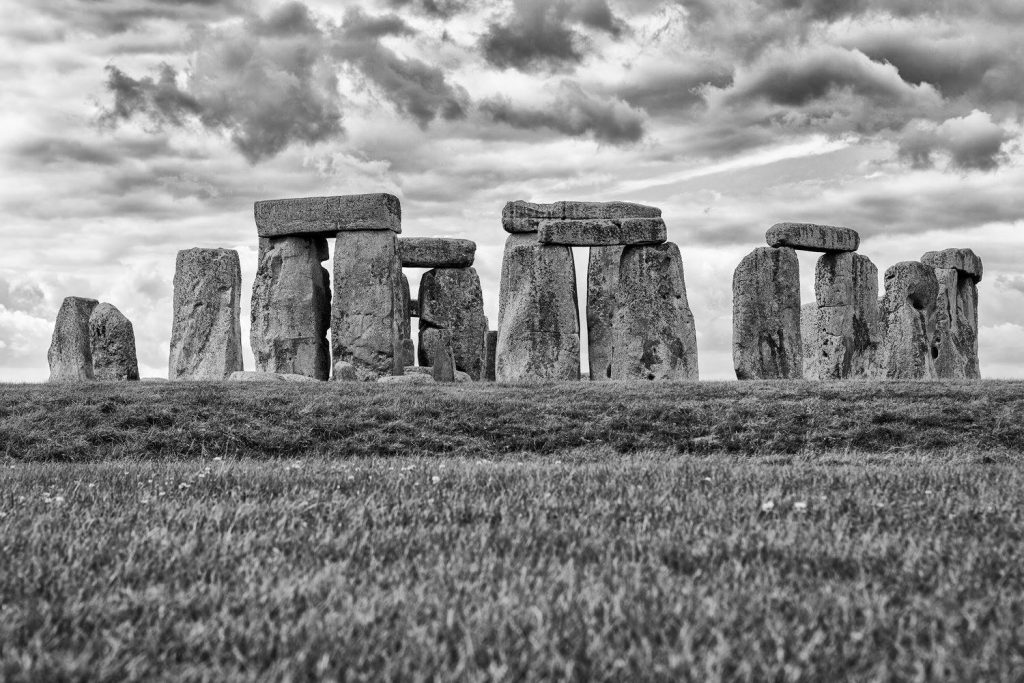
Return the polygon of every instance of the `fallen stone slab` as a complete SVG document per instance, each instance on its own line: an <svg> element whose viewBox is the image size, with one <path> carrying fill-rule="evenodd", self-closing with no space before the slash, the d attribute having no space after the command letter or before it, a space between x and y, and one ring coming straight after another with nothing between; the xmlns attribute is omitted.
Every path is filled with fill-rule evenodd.
<svg viewBox="0 0 1024 683"><path fill-rule="evenodd" d="M936 375L941 379L981 379L978 349L978 292L975 278L961 270L953 268L934 268L938 284L938 291L936 299L936 328L938 353L935 359Z"/></svg>
<svg viewBox="0 0 1024 683"><path fill-rule="evenodd" d="M879 374L886 379L914 380L921 379L937 379L935 360L939 354L936 326L936 305L939 286L935 271L932 267L911 260L895 264L885 272L885 292L882 303L884 335L880 356Z"/></svg>
<svg viewBox="0 0 1024 683"><path fill-rule="evenodd" d="M970 248L953 248L940 251L928 251L919 259L925 264L937 269L954 269L971 278L977 283L982 280L983 272L983 262Z"/></svg>
<svg viewBox="0 0 1024 683"><path fill-rule="evenodd" d="M432 384L436 382L431 375L418 373L405 374L394 376L385 376L379 377L376 381L383 384L408 385L423 384Z"/></svg>
<svg viewBox="0 0 1024 683"><path fill-rule="evenodd" d="M620 268L620 263L624 247L620 246L591 247L589 254L587 281L587 298L586 317L588 332L589 380L594 381L610 380L612 375L613 328L616 306L616 297Z"/></svg>
<svg viewBox="0 0 1024 683"><path fill-rule="evenodd" d="M496 381L503 382L542 380L578 380L580 375L580 329L573 253L570 247L539 244L532 234L512 234L506 241L502 268L499 301L498 336L496 344Z"/></svg>
<svg viewBox="0 0 1024 683"><path fill-rule="evenodd" d="M173 317L169 359L169 379L174 380L223 380L233 372L243 370L240 318L241 270L237 252L227 249L209 249L196 248L178 251L174 280Z"/></svg>
<svg viewBox="0 0 1024 683"><path fill-rule="evenodd" d="M139 377L135 335L132 323L115 307L108 303L100 303L93 311L89 319L90 339L94 378L98 380L119 381L138 381Z"/></svg>
<svg viewBox="0 0 1024 683"><path fill-rule="evenodd" d="M90 318L94 309L100 304L96 299L77 297L65 297L58 312L50 346L47 354L50 371L49 381L54 382L89 380L94 378L90 328Z"/></svg>
<svg viewBox="0 0 1024 683"><path fill-rule="evenodd" d="M695 323L688 303L682 259L677 245L670 242L665 244L627 247L622 252L616 296L616 307L613 328L612 380L665 380L698 381L698 363Z"/></svg>
<svg viewBox="0 0 1024 683"><path fill-rule="evenodd" d="M745 256L733 274L733 360L737 378L741 380L768 379L801 379L803 375L799 262L794 249L762 247Z"/></svg>
<svg viewBox="0 0 1024 683"><path fill-rule="evenodd" d="M623 219L584 219L549 221L542 221L539 226L538 243L585 247L658 244L664 243L667 238L666 226L662 218L625 218Z"/></svg>
<svg viewBox="0 0 1024 683"><path fill-rule="evenodd" d="M277 237L299 235L333 238L337 233L347 231L386 230L401 233L401 207L399 199L393 195L385 193L371 193L339 196L294 198L258 201L254 205L254 214L259 237Z"/></svg>
<svg viewBox="0 0 1024 683"><path fill-rule="evenodd" d="M287 382L294 383L315 383L319 380L304 375L292 373L280 373L257 371L237 371L228 376L227 380L232 382L265 383Z"/></svg>
<svg viewBox="0 0 1024 683"><path fill-rule="evenodd" d="M660 218L662 214L660 209L656 207L626 202L596 202L562 201L546 204L535 203L518 200L507 203L503 209L502 218L503 228L509 233L522 233L537 232L542 222L548 220L606 219L639 218Z"/></svg>
<svg viewBox="0 0 1024 683"><path fill-rule="evenodd" d="M329 273L320 263L329 257L326 239L318 237L260 238L257 270L252 291L250 339L257 371L267 373L301 374L319 380L327 380L331 370L330 348L327 336L330 324L331 294Z"/></svg>
<svg viewBox="0 0 1024 683"><path fill-rule="evenodd" d="M437 340L434 330L443 329L450 333L456 368L467 373L475 380L480 380L484 370L484 337L488 327L485 315L481 282L474 268L436 268L425 272L421 278L419 292L420 316L418 353L420 366L434 366L433 348Z"/></svg>
<svg viewBox="0 0 1024 683"><path fill-rule="evenodd" d="M471 240L451 238L400 238L398 242L400 256L403 267L435 268L467 268L473 265L476 251L476 243Z"/></svg>
<svg viewBox="0 0 1024 683"><path fill-rule="evenodd" d="M766 241L770 247L788 247L799 250L822 252L852 252L858 249L860 241L859 233L849 228L799 223L780 223L771 227L766 234Z"/></svg>

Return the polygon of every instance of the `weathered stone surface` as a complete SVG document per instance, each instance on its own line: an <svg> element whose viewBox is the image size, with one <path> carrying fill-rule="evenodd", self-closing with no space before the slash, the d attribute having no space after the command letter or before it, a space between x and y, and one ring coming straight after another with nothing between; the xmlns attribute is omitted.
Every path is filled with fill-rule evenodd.
<svg viewBox="0 0 1024 683"><path fill-rule="evenodd" d="M194 249L178 251L174 281L174 310L169 359L169 378L173 380L223 380L233 372L243 370L240 318L241 269L237 252L226 249Z"/></svg>
<svg viewBox="0 0 1024 683"><path fill-rule="evenodd" d="M592 247L589 253L587 291L587 305L586 316L588 332L588 341L589 377L592 382L612 379L612 369L613 331L620 262L624 247L620 246L607 246L605 247Z"/></svg>
<svg viewBox="0 0 1024 683"><path fill-rule="evenodd" d="M483 353L484 338L487 328L481 284L476 270L472 268L437 268L425 272L421 278L418 299L420 303L420 330L418 352L420 365L429 366L436 365L432 353L433 343L428 343L426 336L431 328L441 328L449 331L457 369L467 372L474 380L479 380L483 374L484 362Z"/></svg>
<svg viewBox="0 0 1024 683"><path fill-rule="evenodd" d="M404 367L407 368L416 364L416 349L414 340L410 339L401 339L402 347L402 358Z"/></svg>
<svg viewBox="0 0 1024 683"><path fill-rule="evenodd" d="M419 299L411 298L409 302L410 317L419 317Z"/></svg>
<svg viewBox="0 0 1024 683"><path fill-rule="evenodd" d="M813 365L817 379L869 378L875 376L877 355L882 338L877 302L878 296L878 270L867 256L847 252L824 254L817 263L815 286L817 308L814 335L815 344ZM805 355L804 363L807 368L808 360Z"/></svg>
<svg viewBox="0 0 1024 683"><path fill-rule="evenodd" d="M252 292L250 341L257 371L268 373L301 374L317 380L328 380L331 369L330 350L327 337L330 321L331 292L329 273L320 265L328 256L326 239L317 237L260 238L257 271Z"/></svg>
<svg viewBox="0 0 1024 683"><path fill-rule="evenodd" d="M506 203L502 216L503 228L509 233L530 233L538 231L542 222L549 220L598 219L647 218L661 218L661 210L656 207L626 202L595 202L561 201L549 204L540 204L519 200Z"/></svg>
<svg viewBox="0 0 1024 683"><path fill-rule="evenodd" d="M94 308L89 320L93 374L95 379L100 380L135 381L139 380L139 374L133 325L117 308L108 303L101 303Z"/></svg>
<svg viewBox="0 0 1024 683"><path fill-rule="evenodd" d="M401 276L401 323L400 338L403 340L411 340L411 304L410 285L407 276L403 273ZM406 363L407 365L413 363Z"/></svg>
<svg viewBox="0 0 1024 683"><path fill-rule="evenodd" d="M803 379L808 380L816 380L820 379L818 367L818 306L815 301L801 306L801 339L803 350Z"/></svg>
<svg viewBox="0 0 1024 683"><path fill-rule="evenodd" d="M253 207L259 237L276 237L297 235L316 236L328 238L344 231L388 230L397 233L401 233L401 208L399 199L391 194L379 193L338 196L297 198L257 201Z"/></svg>
<svg viewBox="0 0 1024 683"><path fill-rule="evenodd" d="M382 375L391 375L395 370L395 347L400 348L403 302L402 280L395 235L388 231L353 231L338 233L335 244L334 279L334 295L332 311L332 356L335 361L343 360L353 365L360 380L372 380Z"/></svg>
<svg viewBox="0 0 1024 683"><path fill-rule="evenodd" d="M57 316L48 355L51 382L89 380L94 378L90 333L90 316L99 303L96 299L76 297L65 297Z"/></svg>
<svg viewBox="0 0 1024 683"><path fill-rule="evenodd" d="M437 329L434 336L430 354L433 360L432 366L432 377L437 382L455 382L456 362L453 350L451 331L444 329Z"/></svg>
<svg viewBox="0 0 1024 683"><path fill-rule="evenodd" d="M359 381L359 379L354 366L348 362L339 360L333 364L332 379L334 381Z"/></svg>
<svg viewBox="0 0 1024 683"><path fill-rule="evenodd" d="M698 380L698 368L695 323L688 303L682 259L678 247L673 242L659 245L625 247L621 256L613 329L612 380Z"/></svg>
<svg viewBox="0 0 1024 683"><path fill-rule="evenodd" d="M801 315L799 274L799 263L794 249L761 247L743 258L733 275L733 359L737 378L741 380L760 379L802 379L803 364L800 329Z"/></svg>
<svg viewBox="0 0 1024 683"><path fill-rule="evenodd" d="M488 331L485 336L484 371L484 375L483 379L487 381L495 381L496 349L498 335L497 331Z"/></svg>
<svg viewBox="0 0 1024 683"><path fill-rule="evenodd" d="M667 233L664 221L660 218L625 218L621 219L586 219L547 221L541 221L537 240L543 244L553 244L571 246L601 246L659 244L665 242Z"/></svg>
<svg viewBox="0 0 1024 683"><path fill-rule="evenodd" d="M977 283L981 281L983 276L983 264L980 258L970 248L955 248L939 251L928 251L920 258L921 262L936 269L955 269L964 275L973 279Z"/></svg>
<svg viewBox="0 0 1024 683"><path fill-rule="evenodd" d="M534 234L512 234L506 241L502 269L499 302L498 336L496 346L496 380L503 382L526 380L578 380L580 372L580 357L579 320L574 262L571 247L538 244Z"/></svg>
<svg viewBox="0 0 1024 683"><path fill-rule="evenodd" d="M889 379L936 379L935 362L938 352L936 326L936 301L939 287L934 269L921 263L908 261L897 263L885 272L885 292L882 304L884 333L879 370L882 377Z"/></svg>
<svg viewBox="0 0 1024 683"><path fill-rule="evenodd" d="M476 243L466 239L444 238L400 238L399 243L399 252L403 267L438 268L467 268L472 266L475 259Z"/></svg>
<svg viewBox="0 0 1024 683"><path fill-rule="evenodd" d="M231 373L227 379L233 382L260 383L264 383L268 382L273 383L283 382L298 383L314 383L318 381L317 379L304 375L292 373L281 373L258 371L240 371Z"/></svg>
<svg viewBox="0 0 1024 683"><path fill-rule="evenodd" d="M936 329L938 354L935 360L936 375L941 379L981 379L978 351L978 293L975 278L963 271L951 268L934 268L938 284L936 304Z"/></svg>
<svg viewBox="0 0 1024 683"><path fill-rule="evenodd" d="M412 373L395 376L390 375L379 377L376 381L379 383L401 385L432 384L436 382L430 374Z"/></svg>
<svg viewBox="0 0 1024 683"><path fill-rule="evenodd" d="M773 247L788 247L800 250L823 252L849 252L856 251L859 246L860 238L857 232L849 228L798 223L780 223L771 227L766 234L766 242Z"/></svg>

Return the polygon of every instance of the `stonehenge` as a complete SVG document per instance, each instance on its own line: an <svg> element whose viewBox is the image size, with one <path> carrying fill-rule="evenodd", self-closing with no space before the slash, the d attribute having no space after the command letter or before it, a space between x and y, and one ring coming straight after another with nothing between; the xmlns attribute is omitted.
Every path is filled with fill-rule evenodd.
<svg viewBox="0 0 1024 683"><path fill-rule="evenodd" d="M65 297L58 313L48 355L51 382L62 382L86 380L135 381L140 380L133 325L114 305L80 297Z"/></svg>
<svg viewBox="0 0 1024 683"><path fill-rule="evenodd" d="M811 362L816 379L870 378L874 371L875 357L881 341L881 332L878 303L878 270L868 257L850 252L828 252L819 257L816 269L815 288L817 311L813 333L815 358Z"/></svg>
<svg viewBox="0 0 1024 683"><path fill-rule="evenodd" d="M934 269L938 283L938 292L936 302L936 326L938 354L934 361L937 377L944 379L977 379L981 377L978 353L978 298L977 285L981 280L983 273L982 261L969 249L948 249L924 253L920 261Z"/></svg>
<svg viewBox="0 0 1024 683"><path fill-rule="evenodd" d="M733 364L738 379L802 379L803 367L800 324L801 313L799 276L799 265L795 251L789 247L759 247L745 257L736 269L733 278Z"/></svg>
<svg viewBox="0 0 1024 683"><path fill-rule="evenodd" d="M906 261L895 264L885 272L885 292L881 306L885 333L880 356L880 377L887 379L937 379L935 363L938 353L936 329L936 303L939 287L935 271L932 267L915 261Z"/></svg>
<svg viewBox="0 0 1024 683"><path fill-rule="evenodd" d="M178 252L173 287L173 316L169 360L169 380L224 380L234 372L243 370L240 319L241 268L238 254L234 250L193 248Z"/></svg>
<svg viewBox="0 0 1024 683"><path fill-rule="evenodd" d="M624 248L620 246L599 246L590 248L587 278L587 304L586 315L588 335L588 354L589 376L592 381L609 380L612 376L613 328L616 305L616 293L618 288L619 266Z"/></svg>

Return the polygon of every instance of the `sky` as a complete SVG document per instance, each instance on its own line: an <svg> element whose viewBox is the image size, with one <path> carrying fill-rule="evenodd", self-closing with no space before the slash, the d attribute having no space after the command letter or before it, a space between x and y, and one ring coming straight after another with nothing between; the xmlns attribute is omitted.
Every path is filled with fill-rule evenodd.
<svg viewBox="0 0 1024 683"><path fill-rule="evenodd" d="M731 380L731 276L738 263L777 221L813 222L854 228L879 271L933 249L971 247L986 263L980 290L980 364L985 377L1024 377L1024 128L1024 4L1017 0L554 0L354 0L350 2L206 0L0 0L0 211L0 381L43 381L55 315L65 295L86 296L113 303L134 322L142 376L166 377L175 252L196 246L238 249L243 269L242 326L249 370L248 317L257 246L252 202L263 199L386 191L401 197L404 235L472 238L491 328L496 327L502 245L501 210L506 201L623 200L658 205L683 256L689 301L696 320L701 378ZM815 256L801 254L802 298L812 302ZM579 283L585 289L586 249L575 251ZM421 271L408 271L415 291Z"/></svg>

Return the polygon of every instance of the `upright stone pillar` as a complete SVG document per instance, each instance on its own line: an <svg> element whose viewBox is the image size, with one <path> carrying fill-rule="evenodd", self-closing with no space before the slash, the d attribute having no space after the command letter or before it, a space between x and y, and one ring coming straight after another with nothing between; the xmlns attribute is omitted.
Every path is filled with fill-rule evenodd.
<svg viewBox="0 0 1024 683"><path fill-rule="evenodd" d="M679 380L697 381L698 377L697 353L695 324L688 303L681 255L676 244L669 242L657 245L627 246L622 253L618 279L613 330L613 350L611 362L612 379Z"/></svg>
<svg viewBox="0 0 1024 683"><path fill-rule="evenodd" d="M589 253L586 314L588 331L588 350L590 381L598 381L612 379L613 330L620 266L624 246L591 246Z"/></svg>
<svg viewBox="0 0 1024 683"><path fill-rule="evenodd" d="M329 379L331 366L327 334L330 323L330 303L331 299L329 274L320 264L329 257L326 239L319 237L292 236L259 239L258 267L252 293L250 340L258 371L301 375L320 380Z"/></svg>
<svg viewBox="0 0 1024 683"><path fill-rule="evenodd" d="M805 380L817 380L821 378L818 367L818 348L819 344L818 335L818 306L816 301L802 305L801 310L801 340L803 352L803 375ZM875 306L877 315L878 305L876 301Z"/></svg>
<svg viewBox="0 0 1024 683"><path fill-rule="evenodd" d="M397 252L396 234L389 230L356 230L337 233L335 245L334 276L334 294L331 323L333 360L351 362L359 379L366 381L393 374L395 367L395 348L401 348L401 330L403 315L401 268Z"/></svg>
<svg viewBox="0 0 1024 683"><path fill-rule="evenodd" d="M879 370L882 377L889 379L933 379L937 377L935 362L939 352L936 330L936 302L939 285L933 268L918 262L899 262L885 272L885 293L882 303L884 333Z"/></svg>
<svg viewBox="0 0 1024 683"><path fill-rule="evenodd" d="M536 232L510 234L506 241L502 269L499 302L498 336L496 344L496 380L502 382L529 380L578 380L580 359L579 318L573 255L570 247L538 244Z"/></svg>
<svg viewBox="0 0 1024 683"><path fill-rule="evenodd" d="M935 361L937 377L944 379L977 379L981 377L978 350L978 296L977 285L983 274L982 261L969 249L949 249L936 252L929 252L922 256L922 262L934 268L938 283L936 327L938 339L938 355Z"/></svg>
<svg viewBox="0 0 1024 683"><path fill-rule="evenodd" d="M881 327L878 311L878 282L877 269L868 257L849 252L823 254L817 263L815 286L817 310L814 329L813 366L818 380L874 377L877 351L881 342Z"/></svg>
<svg viewBox="0 0 1024 683"><path fill-rule="evenodd" d="M760 247L745 257L734 272L733 283L733 358L737 378L741 380L762 379L800 379L804 376L800 328L801 318L799 264L795 251L788 247Z"/></svg>
<svg viewBox="0 0 1024 683"><path fill-rule="evenodd" d="M178 251L174 281L174 313L170 346L169 375L170 380L222 380L234 372L243 370L240 319L241 268L237 252L226 249L194 249Z"/></svg>
<svg viewBox="0 0 1024 683"><path fill-rule="evenodd" d="M485 363L484 380L494 382L496 378L495 370L496 364L496 355L497 331L489 330L486 335L485 342Z"/></svg>
<svg viewBox="0 0 1024 683"><path fill-rule="evenodd" d="M75 297L66 297L63 301L57 317L48 356L51 382L62 382L94 379L94 375L89 323L91 315L99 302L94 299Z"/></svg>
<svg viewBox="0 0 1024 683"><path fill-rule="evenodd" d="M421 278L418 297L419 305L420 336L418 350L420 366L431 366L435 364L434 351L435 345L426 340L432 328L447 330L450 334L456 369L467 373L476 382L484 375L484 347L487 322L484 313L483 295L479 277L474 268L468 267L449 268L437 267L425 272Z"/></svg>
<svg viewBox="0 0 1024 683"><path fill-rule="evenodd" d="M401 276L402 297L401 338L402 355L403 365L407 367L416 365L415 345L412 340L411 335L411 294L409 281L404 272Z"/></svg>
<svg viewBox="0 0 1024 683"><path fill-rule="evenodd" d="M135 337L132 323L114 306L108 303L100 303L92 312L89 322L94 378L98 380L119 381L138 381L139 377Z"/></svg>

